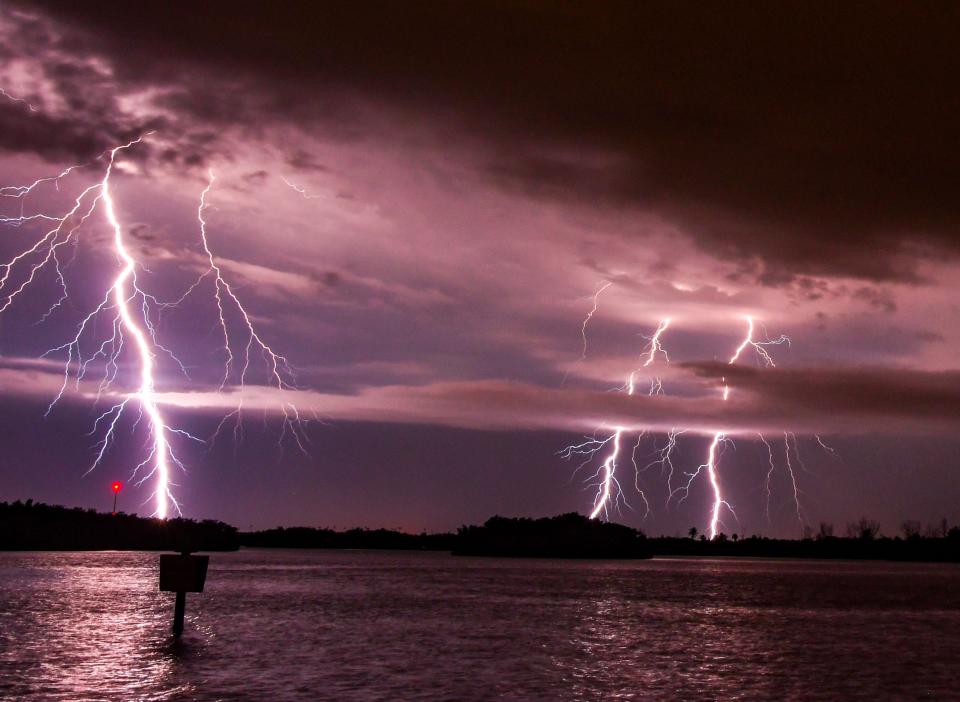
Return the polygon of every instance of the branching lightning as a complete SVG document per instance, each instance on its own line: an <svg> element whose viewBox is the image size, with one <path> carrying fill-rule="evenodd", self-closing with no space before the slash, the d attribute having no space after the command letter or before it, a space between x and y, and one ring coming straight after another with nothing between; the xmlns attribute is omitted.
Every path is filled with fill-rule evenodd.
<svg viewBox="0 0 960 702"><path fill-rule="evenodd" d="M713 499L709 521L709 538L714 539L719 532L721 508L726 507L736 519L736 514L731 506L724 498L720 483L718 470L721 446L726 439L723 432L715 432L708 447L706 461L693 473L684 489L684 497L688 493L691 481L702 471L706 471L713 495ZM746 316L747 334L728 361L728 365L735 365L747 348L753 348L766 366L775 368L775 362L765 347L773 345L790 344L789 338L783 335L773 340L758 341L754 339L755 327L752 316ZM722 396L724 401L729 400L730 390L724 377ZM767 475L768 496L770 483L770 471ZM772 472L773 464L771 452L770 466ZM761 435L761 440L767 443Z"/></svg>
<svg viewBox="0 0 960 702"><path fill-rule="evenodd" d="M723 431L711 432L704 462L691 471L685 473L680 485L675 484L676 468L674 454L679 438L687 430L674 428L667 433L666 443L659 448L655 446L653 459L644 465L637 459L642 440L648 432L640 431L632 445L631 459L636 477L634 487L646 506L645 516L650 511L648 499L640 484L640 474L657 465L666 479L668 507L675 498L677 505L685 501L695 480L702 475L706 475L711 497L706 532L711 540L719 535L723 513L730 513L736 520L736 512L724 496L719 468L724 447L733 443ZM596 518L609 515L610 508L620 502L627 504L617 474L625 428L618 426L608 435L599 438L595 436L582 443L568 447L560 454L568 459L577 454L586 458L577 471L589 463L601 451L606 451L603 461L589 480L598 486L590 516ZM791 343L787 336L756 338L756 325L753 316L745 316L746 334L727 360L727 365L732 366L743 360L745 352L752 349L756 354L758 362L765 367L777 366L769 348ZM795 465L803 466L799 456L799 445L795 434L784 432L784 470L790 482L795 513L802 527L805 523ZM636 374L652 365L659 357L669 363L669 356L662 344L662 336L671 324L668 318L662 320L649 340L640 369L631 373L623 388L630 395L635 394ZM766 502L765 512L769 521L773 479L777 463L772 443L762 435L757 436L767 449L768 465L765 482ZM597 297L604 288L600 288L594 296L594 304L584 320L581 331L585 343L585 327L597 310ZM651 377L649 395L661 395L664 387L659 377ZM723 376L721 394L723 401L730 400L731 389ZM836 453L816 436L821 447L832 456Z"/></svg>
<svg viewBox="0 0 960 702"><path fill-rule="evenodd" d="M211 438L204 441L169 423L159 392L161 359L170 359L185 376L188 368L157 338L160 313L175 308L198 291L210 289L217 314L218 350L223 362L217 389L243 388L251 375L261 373L280 397L297 387L290 362L265 341L227 276L229 262L214 255L207 218L216 177L212 169L200 194L196 217L204 263L195 281L174 301L162 301L142 287L138 274L147 271L124 236L113 188L117 161L151 135L147 134L109 150L93 163L72 166L28 184L0 187L0 200L17 205L13 215L0 216L0 225L41 232L0 267L0 315L31 291L42 277L51 274L59 294L36 323L42 323L62 309L71 298L66 273L78 246L82 228L100 212L109 228L111 249L118 270L98 297L99 303L83 316L70 338L43 353L42 357L63 356L63 378L47 409L48 415L71 388L80 391L81 383L97 376L96 403L106 394L117 399L95 419L91 434L97 437L91 471L102 463L115 441L123 417L133 413L135 429L143 421L148 440L131 472L141 484L152 479L154 514L160 518L181 510L172 490L173 467L185 469L174 448L181 439L212 445L232 421L234 439L242 438L243 400L222 418ZM731 439L722 432L711 432L705 461L676 484L675 448L686 429L672 428L661 448L654 444L653 460L637 458L646 431L639 431L631 451L635 487L649 515L650 506L639 476L656 465L666 477L668 506L674 497L685 500L696 477L706 474L712 497L708 518L710 539L717 537L724 508L736 517L723 493L718 464ZM611 508L627 503L618 475L628 427L608 426L593 437L562 450L563 457L583 456L579 470L603 454L603 461L588 480L596 489L590 517L609 517ZM97 181L81 189L64 212L32 212L27 205L44 188L61 189L61 185L92 166L100 169ZM672 321L666 317L659 322L642 353L640 367L629 373L621 390L629 396L636 394L638 377L659 362L671 362L662 340ZM769 347L791 343L787 336L757 340L754 318L746 315L747 332L726 363L732 367L751 349L764 367L776 367ZM795 465L804 468L796 436L785 431L782 460L791 485L797 520L805 524ZM277 443L282 449L287 438L305 453L308 439L298 407L281 398L282 429ZM613 284L608 281L598 286L580 328L582 343L581 360L587 360L587 328L599 308L601 294ZM777 464L772 444L761 434L770 465L766 475L766 513L769 521L772 483ZM123 394L113 388L128 383L124 363L132 359L136 379ZM664 392L660 376L652 374L646 392L650 397ZM305 199L322 198L283 177L284 183ZM36 111L37 107L0 89L0 96ZM722 377L722 399L728 401L732 389ZM817 443L832 456L837 454L817 436Z"/></svg>
<svg viewBox="0 0 960 702"><path fill-rule="evenodd" d="M710 514L709 529L710 539L715 538L718 532L721 507L726 507L736 517L735 513L729 504L723 497L718 475L719 447L725 438L723 432L716 432L713 437L708 449L707 461L700 467L707 471L714 498ZM774 361L765 347L771 345L790 344L789 338L783 335L774 340L758 341L754 340L755 326L752 316L746 316L747 328L747 334L728 361L728 365L734 365L746 348L752 347L757 353L764 364L769 367L775 367ZM729 400L730 388L723 378L723 401Z"/></svg>
<svg viewBox="0 0 960 702"><path fill-rule="evenodd" d="M601 465L591 479L597 482L597 492L590 518L608 515L611 504L621 501L627 504L619 481L616 474L622 446L622 436L626 429L622 427L615 427L613 432L605 439L592 438L581 444L570 446L561 451L561 455L568 459L574 455L587 455L586 460L578 466L578 470L591 461L595 454L610 444L610 449ZM643 355L645 360L641 368L647 368L655 362L659 353L668 362L669 358L661 343L661 337L670 325L670 319L664 319L659 324L651 338ZM639 471L636 459L636 450L644 433L638 435L631 457L635 470L635 487L645 506L644 517L650 513L649 501L639 484ZM594 297L594 306L585 319L582 328L584 343L584 359L586 355L586 324L597 310L597 296L611 284L607 283L597 291ZM631 371L622 389L630 396L635 394L636 386L635 377L638 371ZM662 384L658 378L652 378L648 394L659 394L662 390Z"/></svg>
<svg viewBox="0 0 960 702"><path fill-rule="evenodd" d="M157 339L157 314L178 305L210 279L223 343L224 363L220 391L232 382L242 388L258 355L272 385L280 391L293 389L293 374L287 359L273 350L263 339L211 251L204 213L216 178L211 170L197 210L200 239L208 267L178 299L164 303L142 288L137 275L143 267L126 243L114 196L112 179L119 156L141 144L148 134L110 149L100 160L105 164L99 181L82 189L64 215L27 212L27 199L45 185L60 189L60 183L85 166L70 166L54 176L40 178L27 185L0 187L0 197L19 201L19 215L0 217L0 222L10 227L49 223L47 231L0 266L0 313L4 312L32 287L45 270L51 270L60 295L39 321L44 322L69 298L63 255L66 245L78 246L80 230L100 208L111 233L110 242L120 268L94 308L84 316L67 342L46 351L41 357L65 356L62 384L47 408L48 415L71 386L77 390L95 365L103 370L96 391L96 400L118 383L125 349L129 349L138 372L136 390L117 395L120 399L96 418L91 435L100 434L90 472L102 462L116 438L121 419L130 410L136 409L134 427L145 421L148 440L140 460L130 471L140 484L152 479L154 515L161 518L181 509L172 492L172 465L186 470L174 451L173 441L178 438L207 443L168 422L157 393L158 357L170 357L184 374L187 367ZM281 407L283 422L279 443L288 435L303 452L307 438L298 409L287 401ZM235 418L235 435L240 429L242 402L220 422L217 433L229 418ZM229 321L231 314L240 320L242 337L234 340Z"/></svg>
<svg viewBox="0 0 960 702"><path fill-rule="evenodd" d="M221 390L226 386L235 370L236 359L233 352L234 344L231 338L225 313L225 299L229 301L241 318L246 341L243 345L243 361L239 371L238 385L242 388L245 384L251 365L251 351L258 351L266 365L270 383L281 391L295 389L292 382L293 372L287 359L273 350L263 339L256 330L247 311L224 276L221 268L216 262L208 241L207 224L204 215L208 196L216 179L212 169L208 174L209 179L206 188L202 191L197 213L202 247L209 265L194 285L199 285L205 277L212 276L219 323L223 338L224 371L220 385ZM300 451L306 453L305 444L308 438L303 428L303 422L295 405L287 402L279 406L284 418L280 437L278 441L281 445L284 437L289 433ZM225 416L214 435L214 440L226 422L232 417L235 421L234 436L240 431L242 416L242 401L237 408Z"/></svg>

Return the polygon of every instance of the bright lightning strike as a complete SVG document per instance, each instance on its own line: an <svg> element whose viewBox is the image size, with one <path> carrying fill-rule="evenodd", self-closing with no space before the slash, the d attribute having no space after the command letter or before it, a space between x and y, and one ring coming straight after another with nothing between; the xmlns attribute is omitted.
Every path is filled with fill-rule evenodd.
<svg viewBox="0 0 960 702"><path fill-rule="evenodd" d="M643 367L649 367L656 359L658 353L662 354L665 360L669 363L669 356L662 346L660 341L662 334L668 329L671 319L665 318L659 324L650 340L649 349L646 361L644 362Z"/></svg>
<svg viewBox="0 0 960 702"><path fill-rule="evenodd" d="M754 339L755 328L752 316L745 316L748 327L746 336L742 342L737 348L728 362L729 366L735 364L746 348L752 347L756 352L764 364L768 367L775 367L776 365L766 348L768 346L785 344L790 345L790 340L787 336L783 335L774 340L756 341ZM728 399L729 395L729 387L724 384L724 400Z"/></svg>
<svg viewBox="0 0 960 702"><path fill-rule="evenodd" d="M602 476L593 511L591 513L591 518L596 518L602 513L606 513L614 489L616 489L616 494L622 496L622 491L616 477L616 469L621 447L621 437L624 431L623 427L617 427L612 437L612 449L601 466ZM633 395L635 390L634 373L631 373L628 377L626 386L628 395Z"/></svg>
<svg viewBox="0 0 960 702"><path fill-rule="evenodd" d="M130 410L136 410L135 428L144 419L148 440L140 461L130 470L140 484L152 479L154 515L161 518L181 509L172 492L172 466L186 469L173 450L175 437L206 443L171 424L166 419L157 390L158 359L161 355L171 358L185 374L184 364L157 339L157 313L177 306L209 279L213 284L213 294L223 341L224 363L220 391L232 382L242 389L255 364L265 369L267 379L278 391L293 390L293 373L287 359L265 342L216 260L210 245L205 212L216 177L211 171L197 210L201 244L208 266L178 300L164 303L142 288L137 275L143 267L126 243L112 187L114 172L121 154L141 144L148 134L105 152L103 174L95 183L82 189L64 215L27 212L27 199L42 187L51 185L59 191L62 182L84 166L70 166L55 176L41 178L27 185L0 187L0 197L18 202L20 214L0 218L0 223L13 227L49 223L50 228L0 266L0 313L4 312L31 288L45 270L52 270L60 295L39 321L47 320L69 297L62 256L67 245L77 247L81 229L100 208L111 233L111 248L120 268L104 292L98 305L83 317L70 340L45 352L42 356L65 355L63 382L46 411L50 413L72 384L78 391L92 366L103 368L96 394L97 400L118 381L125 349L129 348L137 370L136 390L120 395L121 399L95 419L92 435L102 431L90 471L100 465L116 438L121 418ZM282 447L287 434L305 453L304 421L294 405L285 401L280 408L284 419L278 444ZM242 403L221 422L217 432L230 417L235 417L235 437L240 428ZM231 330L231 318L240 321L240 335L237 339ZM98 339L98 329L107 333Z"/></svg>
<svg viewBox="0 0 960 702"><path fill-rule="evenodd" d="M99 305L82 320L75 335L68 343L47 351L44 356L60 351L67 351L63 384L48 408L48 413L62 397L69 383L71 368L76 367L76 382L78 386L90 363L98 357L103 358L105 371L98 393L107 388L117 375L124 338L132 340L139 368L139 387L96 419L95 426L109 418L108 426L92 468L99 464L114 437L118 421L131 402L135 402L148 424L149 444L145 457L133 470L134 475L145 469L141 482L152 477L156 480L153 495L156 516L166 518L170 505L179 512L179 507L170 490L171 464L182 465L171 448L170 435L176 434L194 438L185 432L171 427L164 418L157 400L155 376L157 354L162 348L157 343L146 305L149 298L139 286L137 276L138 264L126 247L111 188L111 179L119 153L142 143L143 136L108 151L102 179L82 191L69 211L61 217L45 214L24 214L24 199L45 181L57 184L74 169L68 168L53 178L41 178L28 186L3 188L3 192L21 200L21 216L4 220L9 224L21 225L31 221L51 221L57 224L34 244L16 255L2 266L4 274L0 278L0 291L6 292L6 298L0 306L0 312L5 311L32 284L43 269L53 267L62 296L42 318L48 317L68 296L58 251L68 243L76 243L77 230L92 216L98 205L102 205L104 215L112 233L112 243L120 268ZM108 310L113 312L110 328L112 333L91 357L84 358L81 352L81 340L100 314ZM27 268L20 286L8 285L11 275L20 268Z"/></svg>
<svg viewBox="0 0 960 702"><path fill-rule="evenodd" d="M597 480L597 494L595 498L591 518L598 518L601 514L608 515L612 503L619 500L627 504L616 474L621 452L624 427L615 427L613 433L604 440L591 439L581 444L567 447L561 453L566 459L575 454L587 456L586 460L579 466L578 470L591 461L595 454L610 444L610 449L604 460L591 480ZM669 357L661 343L661 337L670 325L670 319L663 319L650 339L648 349L644 352L645 359L642 368L650 367L656 360L659 353L669 362ZM640 471L636 459L636 452L643 435L641 431L633 448L631 459L635 470L635 487L645 506L645 517L650 511L649 502L639 483ZM594 294L594 306L584 321L582 329L584 344L584 359L586 350L586 325L597 309L597 297L612 283L608 282ZM633 371L628 376L623 388L629 396L635 395L636 385L635 378L637 371ZM659 394L662 390L662 385L658 377L651 380L649 394Z"/></svg>
<svg viewBox="0 0 960 702"><path fill-rule="evenodd" d="M707 473L713 494L713 504L710 512L709 533L711 539L715 538L718 532L719 526L721 507L725 506L733 513L732 509L723 497L720 485L718 471L719 452L718 448L725 438L723 433L719 432L714 434L708 449L707 461L701 466ZM765 347L771 345L790 344L789 338L783 335L774 340L758 341L754 340L755 328L753 316L746 316L747 332L745 337L728 361L728 365L734 365L748 347L752 347L767 367L775 367L774 361ZM730 390L724 379L723 396L724 401L729 400Z"/></svg>
<svg viewBox="0 0 960 702"><path fill-rule="evenodd" d="M732 443L724 432L712 432L704 462L691 472L687 472L681 485L674 485L676 469L674 454L679 438L687 430L674 428L667 435L667 443L654 451L654 459L642 467L636 456L646 431L639 432L633 445L631 458L636 475L635 488L646 506L646 515L650 511L647 497L640 485L640 474L659 464L667 484L667 506L677 497L677 504L685 501L695 480L701 475L706 475L712 499L708 517L707 533L712 540L719 534L722 515L727 512L737 518L736 512L724 496L719 468L724 446ZM613 433L604 438L593 438L567 448L560 454L568 459L576 455L587 457L575 473L592 461L599 452L606 450L604 459L590 480L596 481L597 491L591 513L592 519L608 514L612 505L620 501L626 503L617 475L625 427L615 427ZM746 351L752 349L757 355L758 361L767 367L776 367L768 347L791 343L785 334L775 338L756 339L756 325L752 316L745 316L746 334L726 362L731 366L742 360ZM669 364L670 358L662 343L662 336L670 328L671 319L664 318L651 336L642 356L641 370L650 367L660 358ZM796 437L789 432L785 434L785 469L791 482L797 516L802 525L804 521L793 461L799 462L799 451ZM767 447L769 468L766 478L767 505L766 512L769 518L773 475L776 467L773 446L760 434L760 441ZM648 394L661 395L664 387L659 377L651 377ZM601 287L594 296L594 308L587 314L581 330L585 341L585 327L597 309L597 298L605 287ZM630 395L635 394L635 376L638 371L633 371L623 388ZM722 377L722 399L729 400L731 390ZM817 437L820 444L829 453L833 452Z"/></svg>

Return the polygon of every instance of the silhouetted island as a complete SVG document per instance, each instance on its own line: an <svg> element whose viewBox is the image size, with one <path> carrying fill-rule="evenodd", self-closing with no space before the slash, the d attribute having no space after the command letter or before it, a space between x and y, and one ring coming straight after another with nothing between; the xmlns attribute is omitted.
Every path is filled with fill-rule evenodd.
<svg viewBox="0 0 960 702"><path fill-rule="evenodd" d="M553 518L531 519L491 518L482 527L472 526L459 528L453 548L454 555L579 558L716 557L841 559L863 559L901 561L960 562L960 526L949 527L945 519L922 535L918 523L906 522L902 525L903 538L879 536L879 524L866 518L847 525L847 537L834 537L832 525L822 524L817 535L811 533L801 539L775 539L754 535L742 538L721 533L711 540L691 528L688 538L663 536L652 538L626 526L593 520L578 514L565 514Z"/></svg>
<svg viewBox="0 0 960 702"><path fill-rule="evenodd" d="M793 540L752 536L740 538L719 534L713 539L699 538L663 537L647 539L653 554L657 556L672 556L770 558L790 558L945 562L960 562L960 528L954 527L938 535L926 535L913 534L903 537L882 537L870 532L842 537L826 535Z"/></svg>
<svg viewBox="0 0 960 702"><path fill-rule="evenodd" d="M643 532L623 525L591 519L576 513L569 513L554 517L541 519L492 517L482 526L465 526L458 530L453 549L454 555L473 556L628 559L649 558L653 556Z"/></svg>
<svg viewBox="0 0 960 702"><path fill-rule="evenodd" d="M236 550L239 546L237 528L221 522L212 520L197 521L179 518L166 520L121 513L100 513L95 510L48 505L27 500L26 502L0 503L0 550L160 550L221 551Z"/></svg>
<svg viewBox="0 0 960 702"><path fill-rule="evenodd" d="M904 561L960 562L960 526L950 527L945 519L922 532L917 522L903 522L903 536L880 536L878 523L865 518L847 525L845 537L834 536L832 525L821 523L819 533L809 532L803 539L773 539L760 536L718 535L710 540L691 527L688 537L672 536L647 537L638 529L593 519L574 513L539 519L492 517L481 526L463 526L455 533L411 534L393 530L356 528L338 532L328 528L291 527L241 533L231 525L215 520L157 519L122 513L100 513L93 510L27 502L0 503L0 550L153 550L228 551L242 547L316 549L361 549L446 551L465 556L574 558L729 557L776 558L857 559Z"/></svg>
<svg viewBox="0 0 960 702"><path fill-rule="evenodd" d="M428 534L411 534L393 530L356 528L339 532L326 528L293 527L289 528L279 527L270 530L240 533L240 544L246 547L269 548L346 549L415 550L438 551L451 551L454 541L454 535L450 533Z"/></svg>

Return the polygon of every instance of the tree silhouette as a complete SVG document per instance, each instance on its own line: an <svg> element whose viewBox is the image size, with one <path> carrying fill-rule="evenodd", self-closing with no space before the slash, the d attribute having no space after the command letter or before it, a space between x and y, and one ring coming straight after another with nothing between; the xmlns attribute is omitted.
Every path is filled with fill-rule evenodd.
<svg viewBox="0 0 960 702"><path fill-rule="evenodd" d="M880 523L862 516L859 521L854 523L847 524L847 534L848 538L854 538L866 541L871 541L876 538L880 530Z"/></svg>

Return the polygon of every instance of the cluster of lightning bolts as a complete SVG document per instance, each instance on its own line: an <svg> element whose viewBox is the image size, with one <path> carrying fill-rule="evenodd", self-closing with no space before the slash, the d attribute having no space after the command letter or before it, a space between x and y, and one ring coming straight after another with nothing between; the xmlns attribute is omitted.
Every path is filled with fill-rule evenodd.
<svg viewBox="0 0 960 702"><path fill-rule="evenodd" d="M683 478L677 478L674 454L679 438L686 430L674 428L667 433L665 444L655 448L652 461L638 460L638 450L647 431L639 431L631 453L635 490L643 503L645 518L651 513L650 502L640 483L640 475L656 465L666 477L668 505L682 503L688 496L695 480L702 475L706 476L711 495L707 533L712 540L721 531L723 514L728 513L737 519L736 514L724 495L719 470L723 449L732 440L721 431L711 434L704 462L691 471L683 473ZM609 518L611 510L622 505L629 506L618 473L624 452L622 443L626 427L616 426L599 429L584 441L564 448L559 454L566 459L577 457L584 458L575 470L575 474L588 465L595 464L598 453L603 459L586 481L597 488L590 518ZM790 344L790 339L785 335L757 340L755 320L752 316L744 316L745 335L728 360L729 366L738 363L747 351L753 351L762 365L771 368L776 366L768 347ZM660 321L641 354L642 365L628 375L625 384L617 389L631 395L635 393L637 376L660 362L669 363L670 358L662 343L672 321L666 317ZM792 496L797 518L802 529L806 524L794 465L803 467L797 436L791 432L784 432L783 447L784 467L792 488ZM767 451L769 466L765 479L766 515L769 521L773 477L776 467L774 448L765 435L757 434ZM586 359L587 325L598 310L599 295L610 286L609 282L598 288L593 298L593 305L580 328L584 344L581 358ZM654 374L649 380L648 395L663 394L663 381ZM730 396L730 387L723 377L721 395L725 402ZM816 435L817 443L830 454L836 453Z"/></svg>
<svg viewBox="0 0 960 702"><path fill-rule="evenodd" d="M172 467L185 468L173 449L177 439L213 445L222 428L232 422L235 439L242 433L242 400L223 418L212 437L202 439L169 424L157 387L159 357L168 357L186 375L186 367L173 352L158 340L158 320L163 312L176 307L197 291L212 288L222 342L223 374L218 388L221 392L230 384L242 388L252 372L264 372L269 383L279 391L294 389L294 376L288 361L264 341L211 251L204 214L215 179L213 171L200 195L197 217L204 261L197 279L176 299L164 302L146 290L137 274L146 270L126 242L114 199L111 181L119 158L151 135L146 135L115 147L90 164L68 167L57 175L38 179L28 185L0 187L0 198L17 202L19 214L0 217L0 223L12 227L41 226L35 239L6 262L0 263L0 315L46 275L52 275L60 295L39 321L46 321L70 299L65 269L73 262L82 227L98 213L102 213L111 233L112 251L119 269L106 285L101 301L79 321L71 338L42 354L41 358L64 356L63 382L47 408L48 415L72 385L79 392L82 383L99 370L95 403L108 391L119 399L96 418L91 435L97 435L96 454L88 472L101 464L116 439L122 417L135 410L134 431L144 420L148 426L148 440L139 461L130 470L139 485L151 480L154 515L165 519L172 510L181 513L173 492ZM29 212L31 196L50 186L59 191L66 179L89 168L101 168L99 180L81 190L65 213ZM281 447L288 436L304 453L307 440L304 423L295 405L281 401L282 428L278 442ZM138 372L138 384L133 391L113 391L122 366L129 356Z"/></svg>

